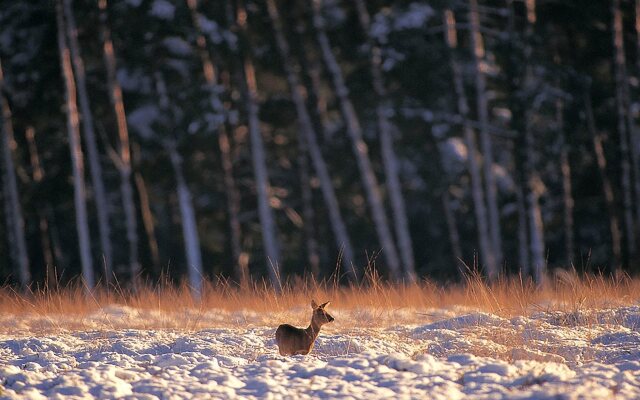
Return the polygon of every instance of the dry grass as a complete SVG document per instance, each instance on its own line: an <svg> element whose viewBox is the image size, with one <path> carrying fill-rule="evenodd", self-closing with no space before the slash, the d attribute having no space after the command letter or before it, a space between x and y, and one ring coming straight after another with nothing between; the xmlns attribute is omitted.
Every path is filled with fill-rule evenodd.
<svg viewBox="0 0 640 400"><path fill-rule="evenodd" d="M207 281L200 301L194 299L186 285L173 285L164 281L154 284L143 284L135 291L124 289L118 286L107 288L101 287L89 294L78 284L55 290L36 290L23 295L8 287L0 288L0 313L17 315L26 313L83 315L94 312L108 305L116 304L143 310L175 312L187 309L205 310L216 309L230 311L250 310L258 313L271 312L284 312L293 308L304 306L313 298L323 301L330 299L334 307L346 310L371 309L387 310L448 308L456 306L472 308L504 316L525 315L532 311L574 311L632 304L640 298L640 280L623 274L613 278L602 275L579 275L571 272L561 271L547 278L546 283L539 287L518 277L503 277L492 283L488 283L477 274L469 274L463 284L438 285L429 281L423 281L410 285L396 285L385 282L374 274L368 274L361 285L353 286L343 286L331 281L320 282L297 279L286 283L279 294L269 285L256 283L243 288L221 279L214 282Z"/></svg>

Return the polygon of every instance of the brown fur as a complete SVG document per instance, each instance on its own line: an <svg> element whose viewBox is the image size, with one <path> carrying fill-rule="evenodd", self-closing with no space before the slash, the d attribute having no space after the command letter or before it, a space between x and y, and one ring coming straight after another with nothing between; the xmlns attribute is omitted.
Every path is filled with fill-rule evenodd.
<svg viewBox="0 0 640 400"><path fill-rule="evenodd" d="M276 331L276 340L279 350L280 355L306 355L311 351L322 326L323 325L331 322L335 319L324 309L329 303L329 301L319 306L312 299L311 304L313 311L311 322L308 328L304 329L295 327L288 324L283 324L278 327Z"/></svg>

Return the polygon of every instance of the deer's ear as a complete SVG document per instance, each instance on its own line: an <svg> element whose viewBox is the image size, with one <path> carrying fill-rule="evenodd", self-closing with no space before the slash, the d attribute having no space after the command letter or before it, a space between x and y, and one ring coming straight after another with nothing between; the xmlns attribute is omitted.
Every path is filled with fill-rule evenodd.
<svg viewBox="0 0 640 400"><path fill-rule="evenodd" d="M328 301L319 306L319 308L324 308L330 304L332 302Z"/></svg>
<svg viewBox="0 0 640 400"><path fill-rule="evenodd" d="M315 300L312 299L311 301L311 305L312 309L314 309L318 308L318 306Z"/></svg>

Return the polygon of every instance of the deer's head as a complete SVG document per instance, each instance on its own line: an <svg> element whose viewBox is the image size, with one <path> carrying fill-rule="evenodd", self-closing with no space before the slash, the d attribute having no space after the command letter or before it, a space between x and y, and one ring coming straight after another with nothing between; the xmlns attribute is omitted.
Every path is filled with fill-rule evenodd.
<svg viewBox="0 0 640 400"><path fill-rule="evenodd" d="M334 321L334 317L329 314L324 308L330 304L329 301L319 305L313 300L311 300L311 306L313 310L313 314L312 319L320 326Z"/></svg>

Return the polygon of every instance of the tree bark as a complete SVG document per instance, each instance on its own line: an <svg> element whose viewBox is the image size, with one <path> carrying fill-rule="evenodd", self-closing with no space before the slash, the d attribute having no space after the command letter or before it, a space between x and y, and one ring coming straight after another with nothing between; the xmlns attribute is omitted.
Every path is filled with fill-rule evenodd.
<svg viewBox="0 0 640 400"><path fill-rule="evenodd" d="M349 92L344 80L343 74L331 49L329 41L324 28L324 20L321 14L321 8L322 0L313 0L313 24L324 62L331 76L335 92L339 102L341 112L346 124L347 130L362 178L363 184L372 214L374 224L385 258L390 277L394 280L398 281L402 280L404 275L401 269L397 249L388 222L383 203L382 194L369 157L368 147L363 139L361 127L353 105L349 97Z"/></svg>
<svg viewBox="0 0 640 400"><path fill-rule="evenodd" d="M95 286L93 266L91 255L90 237L86 206L86 194L85 190L83 153L80 141L79 116L77 106L76 89L70 52L65 39L65 27L62 0L58 0L56 4L57 26L57 35L61 67L62 74L65 84L65 94L67 117L67 126L72 165L74 188L74 200L79 249L84 283L90 292Z"/></svg>
<svg viewBox="0 0 640 400"><path fill-rule="evenodd" d="M463 120L464 137L468 152L467 159L471 183L471 187L474 210L478 232L478 241L480 248L480 256L487 275L492 280L497 278L498 271L494 251L491 245L482 182L481 173L479 164L475 133L469 122L469 110L467 98L465 93L461 68L454 53L457 47L457 32L455 26L455 18L452 11L445 10L446 41L450 51L450 61L458 111Z"/></svg>
<svg viewBox="0 0 640 400"><path fill-rule="evenodd" d="M453 261L457 268L461 280L464 280L467 274L464 267L462 249L460 243L459 231L457 225L455 214L451 207L451 201L448 187L442 194L442 203L448 230L451 248L454 260Z"/></svg>
<svg viewBox="0 0 640 400"><path fill-rule="evenodd" d="M410 282L416 282L415 262L405 202L402 194L397 155L394 149L394 143L391 123L388 116L392 110L385 85L381 66L382 60L382 51L370 34L370 17L364 0L355 0L356 7L361 25L365 33L369 52L370 67L374 91L377 99L376 112L382 157L388 191L392 209L395 232L398 243L398 247L404 270L404 278Z"/></svg>
<svg viewBox="0 0 640 400"><path fill-rule="evenodd" d="M232 252L234 271L239 283L244 286L250 281L250 272L246 263L241 262L242 249L241 244L241 228L239 220L239 195L233 174L231 150L231 144L224 122L218 128L218 146L221 154L224 183L227 200L227 210L229 219L231 248ZM217 77L214 60L207 47L207 42L198 17L197 6L197 0L186 0L190 11L192 22L196 30L197 37L196 41L209 94L212 112L225 114L226 122L226 110L216 91Z"/></svg>
<svg viewBox="0 0 640 400"><path fill-rule="evenodd" d="M480 128L480 139L483 156L483 168L486 190L490 239L497 265L501 264L503 259L502 252L500 220L496 180L493 168L494 159L493 154L492 142L489 130L489 111L487 95L484 61L485 52L483 40L480 30L480 20L477 0L469 0L469 18L471 29L471 42L473 58L477 111Z"/></svg>
<svg viewBox="0 0 640 400"><path fill-rule="evenodd" d="M26 243L24 217L22 211L16 177L16 170L13 156L13 152L17 147L14 137L12 118L12 113L8 102L4 94L5 86L4 75L2 65L0 59L0 102L2 126L1 139L2 151L2 155L4 167L3 180L4 180L6 208L7 213L6 217L8 227L10 230L13 240L9 243L11 247L15 247L15 262L18 280L23 290L27 290L31 282L31 277L29 260Z"/></svg>
<svg viewBox="0 0 640 400"><path fill-rule="evenodd" d="M274 214L270 204L271 188L269 181L263 140L260 127L258 90L253 62L250 52L249 40L247 34L247 13L242 0L238 0L235 24L241 40L240 55L243 64L242 69L242 78L240 84L244 93L245 106L248 120L252 159L256 183L256 189L258 200L258 210L262 231L263 244L267 259L268 274L271 282L276 291L280 291L282 287L280 272L280 251L277 236Z"/></svg>
<svg viewBox="0 0 640 400"><path fill-rule="evenodd" d="M584 101L586 124L593 141L593 146L596 157L599 174L602 182L602 188L605 201L609 216L609 227L611 239L612 257L612 269L615 270L621 266L622 260L622 242L614 195L613 186L607 174L607 163L603 146L603 139L602 135L598 133L595 123L595 119L593 113L592 102L589 87L585 87L584 96Z"/></svg>
<svg viewBox="0 0 640 400"><path fill-rule="evenodd" d="M612 5L612 26L614 53L614 62L616 93L616 103L620 151L621 175L621 183L623 202L623 211L627 252L627 264L633 259L636 253L636 229L633 216L633 199L634 183L632 183L631 162L633 160L634 167L638 168L633 158L633 150L629 150L633 145L633 134L631 130L633 123L630 116L626 67L624 47L622 14L620 8L620 0L613 0ZM640 194L636 189L636 198L639 198Z"/></svg>
<svg viewBox="0 0 640 400"><path fill-rule="evenodd" d="M98 219L98 229L103 256L105 279L107 283L111 282L113 273L112 245L110 235L111 230L109 220L106 193L94 129L92 112L91 112L86 84L86 77L77 37L77 29L72 9L72 0L64 0L64 14L65 28L68 39L71 61L77 84L77 94L80 106L82 130L86 148Z"/></svg>
<svg viewBox="0 0 640 400"><path fill-rule="evenodd" d="M129 249L129 270L134 288L138 282L141 269L139 261L137 223L134 195L131 179L132 170L128 129L121 87L116 74L116 59L110 31L108 24L107 5L107 0L99 0L100 18L100 27L103 44L103 53L107 76L107 84L109 88L110 101L116 117L119 141L119 161L116 165L120 175L120 188L125 216L126 233Z"/></svg>

